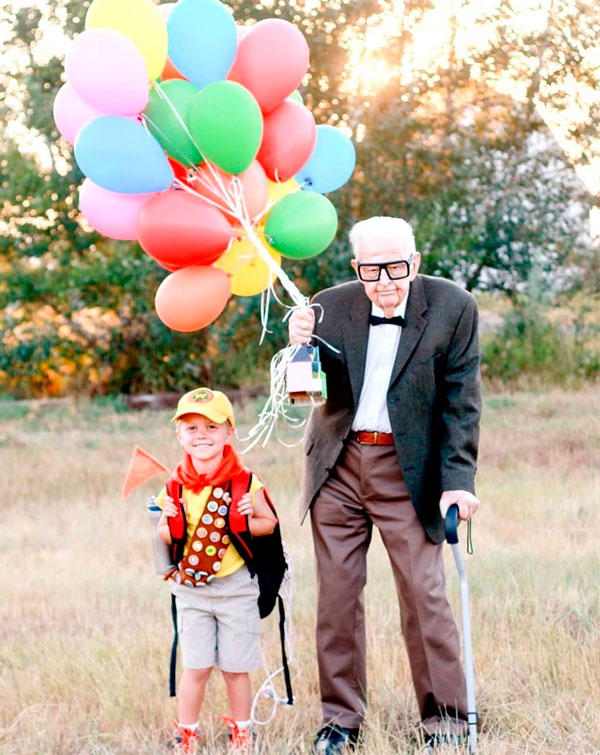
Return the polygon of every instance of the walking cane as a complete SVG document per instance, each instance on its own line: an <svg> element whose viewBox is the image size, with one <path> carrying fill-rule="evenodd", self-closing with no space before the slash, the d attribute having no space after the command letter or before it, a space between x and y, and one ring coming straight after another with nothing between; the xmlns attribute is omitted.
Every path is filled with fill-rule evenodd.
<svg viewBox="0 0 600 755"><path fill-rule="evenodd" d="M457 505L453 504L448 509L445 521L445 534L447 542L451 545L453 555L459 575L460 585L465 667L467 702L468 744L469 753L475 753L477 742L477 716L475 698L473 663L468 584L466 572L460 549L458 537L458 516L459 510Z"/></svg>

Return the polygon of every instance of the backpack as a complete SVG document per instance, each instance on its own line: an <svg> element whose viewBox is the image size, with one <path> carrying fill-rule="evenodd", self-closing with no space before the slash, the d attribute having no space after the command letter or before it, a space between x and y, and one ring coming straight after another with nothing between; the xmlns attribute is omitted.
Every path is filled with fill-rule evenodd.
<svg viewBox="0 0 600 755"><path fill-rule="evenodd" d="M278 520L272 534L255 537L250 534L247 517L237 511L237 503L250 489L252 473L245 469L230 480L229 489L231 500L226 518L226 529L233 545L246 564L251 576L257 575L259 590L258 603L260 618L265 618L271 614L277 602L279 611L279 627L282 655L282 664L289 706L293 704L293 698L285 645L285 608L279 590L288 567L286 560ZM171 478L166 484L167 495L174 501L178 509L177 515L168 519L172 543L172 562L176 564L183 558L187 531L186 515L181 500L183 485ZM174 638L171 652L170 669L170 696L175 697L176 654L178 641L176 598L172 594L171 607L174 630ZM264 498L275 515L276 510L267 492L263 487Z"/></svg>

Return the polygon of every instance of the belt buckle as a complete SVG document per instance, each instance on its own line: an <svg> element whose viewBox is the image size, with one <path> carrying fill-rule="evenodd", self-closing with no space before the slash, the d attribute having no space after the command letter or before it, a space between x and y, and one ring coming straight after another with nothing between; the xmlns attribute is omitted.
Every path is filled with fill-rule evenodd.
<svg viewBox="0 0 600 755"><path fill-rule="evenodd" d="M378 431L373 431L373 445L379 445L378 441L378 437L380 434L380 432Z"/></svg>

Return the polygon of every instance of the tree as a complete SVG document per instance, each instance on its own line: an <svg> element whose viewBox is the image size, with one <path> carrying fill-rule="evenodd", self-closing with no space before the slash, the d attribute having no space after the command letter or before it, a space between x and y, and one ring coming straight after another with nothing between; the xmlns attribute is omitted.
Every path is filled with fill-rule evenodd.
<svg viewBox="0 0 600 755"><path fill-rule="evenodd" d="M590 55L599 28L598 10L587 0L552 0L541 23L526 30L514 20L518 11L506 0L468 23L479 32L465 45L464 13L474 11L472 2L454 3L455 11L442 25L450 31L438 57L417 61L422 29L437 23L430 14L448 4L426 0L337 0L317 4L291 0L234 0L230 4L239 23L251 23L273 15L296 23L308 38L312 61L301 92L318 122L346 127L357 141L358 165L354 179L332 196L341 221L338 236L326 253L303 263L284 262L286 269L307 295L349 277L347 231L357 219L375 214L399 214L413 222L426 273L452 277L470 289L497 289L515 298L536 269L556 286L581 278L582 271L593 268L597 255L586 234L586 216L592 202L542 116L557 112L565 122L572 106L566 93L580 90L584 115L566 129L566 138L579 145L570 158L590 164L597 153L598 72ZM52 101L61 82L62 59L44 57L42 40L48 24L60 25L68 38L81 31L88 2L55 0L44 13L34 5L16 12L10 4L0 15L7 42L0 82L2 160L0 164L3 235L0 241L0 376L4 390L18 395L185 389L204 381L236 386L252 380L286 339L277 304L268 323L273 331L264 347L258 347L261 326L259 299L233 299L215 325L194 335L171 334L154 316L153 295L164 273L136 244L105 240L81 224L76 193L82 177L52 121ZM386 80L373 85L369 72L381 70ZM507 81L521 94L515 99L507 90Z"/></svg>

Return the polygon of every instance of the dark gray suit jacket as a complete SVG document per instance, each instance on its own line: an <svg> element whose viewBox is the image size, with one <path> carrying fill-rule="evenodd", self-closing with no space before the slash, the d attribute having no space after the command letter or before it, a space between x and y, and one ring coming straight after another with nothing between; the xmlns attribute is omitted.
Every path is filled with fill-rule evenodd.
<svg viewBox="0 0 600 755"><path fill-rule="evenodd" d="M440 278L418 275L411 284L406 313L407 325L403 328L387 395L387 403L399 464L418 517L430 539L437 544L444 539L443 523L439 510L441 491L459 489L474 492L480 411L479 347L477 329L478 313L475 298L454 283ZM318 294L312 299L323 307L323 321L316 325L315 332L339 350L339 355L321 343L320 353L327 380L329 398L323 406L313 409L306 431L304 445L305 456L301 510L302 520L337 461L349 434L363 384L369 328L368 317L372 305L359 281L334 286Z"/></svg>

